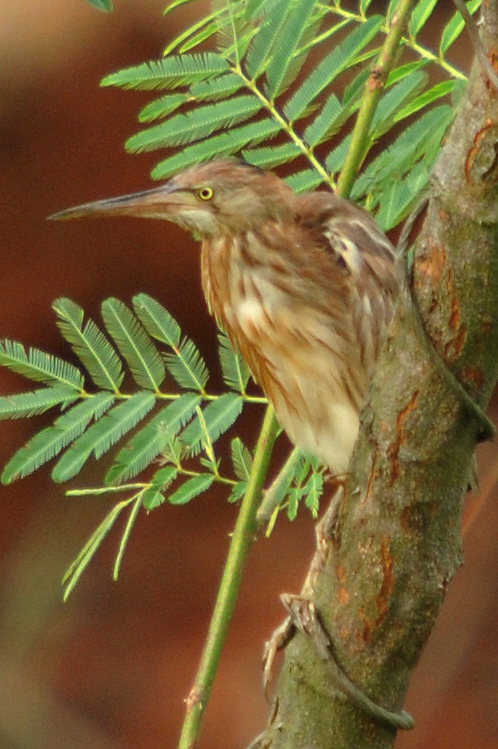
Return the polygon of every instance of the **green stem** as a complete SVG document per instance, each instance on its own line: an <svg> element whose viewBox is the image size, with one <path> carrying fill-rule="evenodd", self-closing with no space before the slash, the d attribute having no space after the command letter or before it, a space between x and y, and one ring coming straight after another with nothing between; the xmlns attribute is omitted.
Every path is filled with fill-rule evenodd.
<svg viewBox="0 0 498 749"><path fill-rule="evenodd" d="M417 0L401 0L391 21L391 26L385 40L377 61L367 81L360 108L353 131L351 145L338 181L337 192L343 197L348 197L358 170L368 150L370 134L370 129L378 102L381 96L389 72L394 65L396 53L402 38L403 29Z"/></svg>
<svg viewBox="0 0 498 749"><path fill-rule="evenodd" d="M282 501L282 495L286 493L285 490L289 483L289 477L293 476L301 455L300 449L294 447L283 466L269 488L265 492L264 497L257 511L256 517L258 528L261 528L270 521L273 513Z"/></svg>
<svg viewBox="0 0 498 749"><path fill-rule="evenodd" d="M241 579L250 546L256 531L256 513L270 461L273 445L279 428L273 408L270 404L266 411L259 439L257 444L249 483L239 511L211 620L207 637L194 685L187 700L187 710L179 742L178 749L191 749L198 741L207 704L234 608Z"/></svg>
<svg viewBox="0 0 498 749"><path fill-rule="evenodd" d="M269 112L274 120L279 123L282 129L306 157L311 164L322 177L324 182L334 187L333 179L314 154L312 148L306 145L304 141L295 131L292 124L279 112L274 103L267 98L260 90L256 82L246 76L240 65L233 66L233 72L239 75L248 89L260 100L263 105Z"/></svg>
<svg viewBox="0 0 498 749"><path fill-rule="evenodd" d="M85 496L90 495L95 496L110 493L117 493L132 490L143 490L149 487L151 485L147 483L142 482L138 483L123 484L116 486L110 486L94 488L77 489L67 490L65 493L66 496Z"/></svg>

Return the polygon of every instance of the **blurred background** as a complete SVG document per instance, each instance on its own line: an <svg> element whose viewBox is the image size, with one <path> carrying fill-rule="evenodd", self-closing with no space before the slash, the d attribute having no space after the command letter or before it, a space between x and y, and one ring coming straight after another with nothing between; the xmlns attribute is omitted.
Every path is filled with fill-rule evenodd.
<svg viewBox="0 0 498 749"><path fill-rule="evenodd" d="M142 749L175 745L204 638L236 511L216 491L184 507L166 506L137 520L117 584L110 579L121 528L111 534L66 604L62 603L61 579L66 568L110 506L106 498L65 498L64 487L54 486L46 469L1 490L0 559L0 749ZM80 0L2 0L0 7L0 198L2 244L0 335L67 357L68 351L56 329L50 305L58 296L70 296L98 320L101 300L112 295L128 302L133 294L144 291L161 300L179 320L215 370L215 331L201 296L197 248L185 234L170 225L126 219L51 225L45 216L68 206L150 187L148 174L158 155L125 156L122 142L137 129L136 113L150 98L150 94L98 88L101 77L114 70L159 57L164 43L200 13L201 2L162 18L164 0L117 0L113 15L101 14ZM477 514L478 495L469 496L464 566L450 586L442 614L415 674L406 706L416 716L416 730L398 737L399 749L498 748L498 505L495 488L498 472L498 449L490 443L478 449L483 507ZM305 511L293 525L283 519L271 537L255 543L200 744L218 749L246 746L263 725L269 710L261 689L260 657L264 640L284 616L277 594L299 589L313 549L313 526ZM4 422L0 435L0 464L34 432L31 421ZM71 487L99 485L104 469L94 461ZM22 379L0 369L0 393L23 390ZM470 45L465 40L454 53L460 65L468 70ZM250 442L262 415L256 410L244 428ZM451 13L450 2L441 2L441 13Z"/></svg>

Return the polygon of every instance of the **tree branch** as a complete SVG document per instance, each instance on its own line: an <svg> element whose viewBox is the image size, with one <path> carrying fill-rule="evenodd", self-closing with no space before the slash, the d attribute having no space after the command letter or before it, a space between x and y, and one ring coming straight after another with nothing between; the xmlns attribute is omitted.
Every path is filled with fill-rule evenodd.
<svg viewBox="0 0 498 749"><path fill-rule="evenodd" d="M401 300L373 381L351 467L350 480L326 542L327 559L317 577L312 600L333 643L335 655L344 672L374 701L392 711L400 710L409 680L437 617L448 584L462 562L462 511L480 424L436 365L406 292ZM498 94L477 62L473 67L468 89L435 170L426 218L414 249L413 288L426 332L445 362L478 405L486 408L498 374ZM395 729L374 721L339 693L331 697L331 686L325 666L309 637L299 632L289 644L268 726L260 741L261 747L284 748L333 747L337 749L389 748L394 744ZM483 9L482 40L493 64L498 46L498 0L490 0Z"/></svg>

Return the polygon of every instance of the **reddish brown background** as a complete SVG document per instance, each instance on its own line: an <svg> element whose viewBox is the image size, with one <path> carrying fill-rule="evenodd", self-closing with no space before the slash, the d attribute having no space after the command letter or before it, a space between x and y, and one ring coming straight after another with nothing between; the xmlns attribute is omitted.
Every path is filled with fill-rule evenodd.
<svg viewBox="0 0 498 749"><path fill-rule="evenodd" d="M46 470L1 491L0 564L0 749L44 748L143 749L174 746L183 715L183 703L194 674L235 514L220 495L201 499L186 508L165 507L137 520L118 584L109 579L118 536L113 532L66 605L61 602L60 580L64 570L109 506L105 498L69 499L51 481ZM80 0L3 0L0 9L0 187L2 236L0 334L66 356L49 305L58 295L70 296L95 317L101 301L111 295L127 300L140 290L162 299L213 364L214 327L205 310L200 291L197 248L184 234L167 225L129 220L49 225L44 217L59 209L92 199L146 188L156 155L125 156L122 141L136 130L136 113L150 95L98 88L100 77L118 68L158 57L163 44L182 20L181 13L162 19L163 0L117 0L113 15L100 14ZM400 749L498 748L498 502L491 496L498 460L496 445L480 448L481 484L488 499L465 539L466 565L451 585L445 607L413 681L406 705L417 717L417 729L397 739ZM263 724L268 710L260 686L260 654L263 641L282 616L277 593L297 590L312 550L312 525L305 513L293 526L284 519L271 538L255 544L201 742L203 747L244 747ZM2 464L33 430L29 421L2 424L0 446ZM103 469L94 463L73 486L98 484ZM6 394L22 387L19 379L0 370L0 391Z"/></svg>

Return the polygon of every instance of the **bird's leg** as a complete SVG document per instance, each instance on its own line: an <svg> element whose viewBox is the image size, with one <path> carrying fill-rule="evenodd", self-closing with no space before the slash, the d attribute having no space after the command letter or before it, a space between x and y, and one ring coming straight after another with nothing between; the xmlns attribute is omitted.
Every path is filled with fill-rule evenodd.
<svg viewBox="0 0 498 749"><path fill-rule="evenodd" d="M332 497L326 512L315 528L316 540L316 549L307 575L299 596L304 599L310 599L313 593L316 579L319 573L324 567L330 548L338 516L338 512L344 491L343 483L336 482L338 486ZM269 640L265 643L263 657L263 686L266 694L268 684L271 679L273 662L277 652L286 646L293 636L296 630L296 624L289 615L274 631Z"/></svg>
<svg viewBox="0 0 498 749"><path fill-rule="evenodd" d="M319 618L318 614L313 603L307 597L288 595L284 594L281 599L289 613L292 625L310 638L322 660L328 667L334 688L338 689L350 699L363 711L376 721L397 728L408 729L414 727L414 721L412 716L404 710L397 712L391 711L379 705L372 700L348 678L333 655L331 640Z"/></svg>

